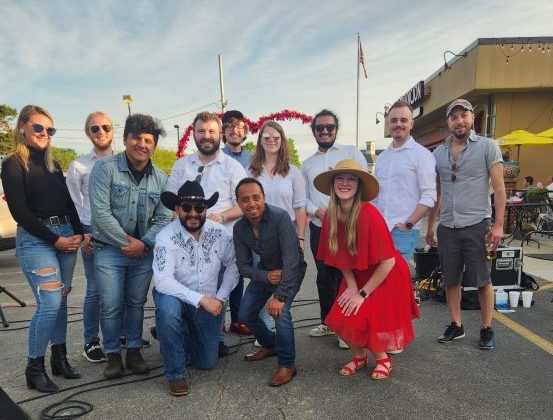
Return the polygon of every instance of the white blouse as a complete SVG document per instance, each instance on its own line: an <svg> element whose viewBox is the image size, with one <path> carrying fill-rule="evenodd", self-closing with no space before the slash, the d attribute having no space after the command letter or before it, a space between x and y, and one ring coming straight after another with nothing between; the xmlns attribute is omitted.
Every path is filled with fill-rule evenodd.
<svg viewBox="0 0 553 420"><path fill-rule="evenodd" d="M265 201L269 204L286 210L294 222L296 218L295 209L302 208L306 206L306 194L305 181L299 169L290 163L290 169L288 173L285 177L279 174L272 176L264 169L260 176L256 178L262 185L265 193ZM253 176L248 167L248 176Z"/></svg>

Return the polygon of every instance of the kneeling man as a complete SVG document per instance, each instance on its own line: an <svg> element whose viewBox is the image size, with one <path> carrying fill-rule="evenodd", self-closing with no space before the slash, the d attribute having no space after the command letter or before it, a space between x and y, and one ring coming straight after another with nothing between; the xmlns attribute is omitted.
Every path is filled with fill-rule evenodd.
<svg viewBox="0 0 553 420"><path fill-rule="evenodd" d="M238 273L231 236L223 225L206 219L207 209L213 206L219 197L217 191L207 200L200 184L192 181L186 181L175 194L171 192L163 192L160 199L164 205L177 213L178 217L161 230L156 239L153 266L155 287L153 294L156 307L156 321L159 341L164 363L165 374L169 382L170 392L176 396L187 395L189 391L185 378L187 361L197 368L208 369L213 368L218 358L219 331L224 314L222 308L232 290L238 282ZM223 267L222 282L218 281Z"/></svg>
<svg viewBox="0 0 553 420"><path fill-rule="evenodd" d="M256 352L245 356L246 361L257 361L272 356L278 355L278 368L269 383L272 387L287 384L297 373L295 362L295 342L293 324L289 309L305 275L306 265L294 225L288 213L282 209L266 204L262 184L254 178L245 178L239 182L236 188L237 202L244 215L235 225L233 237L238 268L242 276L251 279L243 298L239 313L240 322L245 323L251 330L262 347ZM269 330L259 315L260 310L268 301L267 308L270 315L275 318L276 334ZM259 263L253 264L252 252L259 256Z"/></svg>

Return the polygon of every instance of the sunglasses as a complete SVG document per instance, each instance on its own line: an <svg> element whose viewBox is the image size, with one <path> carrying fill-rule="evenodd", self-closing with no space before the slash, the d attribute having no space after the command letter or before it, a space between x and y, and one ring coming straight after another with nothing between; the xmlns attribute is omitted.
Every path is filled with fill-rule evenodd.
<svg viewBox="0 0 553 420"><path fill-rule="evenodd" d="M32 128L35 134L40 134L44 131L45 127L43 125L39 124L32 124ZM57 128L50 127L45 129L47 133L49 137L54 136L57 130L55 129Z"/></svg>
<svg viewBox="0 0 553 420"><path fill-rule="evenodd" d="M324 133L322 132L326 129L328 133L332 133L336 128L336 125L334 124L322 124L318 125L315 125L315 130L319 133Z"/></svg>
<svg viewBox="0 0 553 420"><path fill-rule="evenodd" d="M276 142L277 140L278 142L281 138L280 134L272 135L268 133L265 133L261 136L262 140L267 141L271 140L271 139Z"/></svg>
<svg viewBox="0 0 553 420"><path fill-rule="evenodd" d="M198 174L195 179L194 181L200 183L202 179L204 167L203 165L198 167Z"/></svg>
<svg viewBox="0 0 553 420"><path fill-rule="evenodd" d="M92 125L94 126L90 126L90 130L93 134L97 134L100 130L100 128L104 130L103 131L107 133L111 132L112 128L110 125L103 125L97 126L99 125Z"/></svg>
<svg viewBox="0 0 553 420"><path fill-rule="evenodd" d="M355 176L345 175L336 175L335 178L335 182L340 183L354 183L358 182L359 178Z"/></svg>
<svg viewBox="0 0 553 420"><path fill-rule="evenodd" d="M451 177L451 182L455 182L457 180L457 176L455 172L457 169L457 165L455 162L451 167L452 172Z"/></svg>
<svg viewBox="0 0 553 420"><path fill-rule="evenodd" d="M184 212L188 213L189 212L193 209L199 214L204 212L206 210L207 206L205 202L197 202L193 204L189 202L181 202L180 206Z"/></svg>

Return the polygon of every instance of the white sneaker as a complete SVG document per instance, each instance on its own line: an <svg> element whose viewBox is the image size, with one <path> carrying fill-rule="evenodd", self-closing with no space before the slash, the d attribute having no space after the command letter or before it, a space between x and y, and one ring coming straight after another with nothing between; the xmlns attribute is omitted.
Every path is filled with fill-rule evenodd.
<svg viewBox="0 0 553 420"><path fill-rule="evenodd" d="M338 336L338 340L339 348L342 349L350 349L349 345L339 337Z"/></svg>
<svg viewBox="0 0 553 420"><path fill-rule="evenodd" d="M387 351L387 354L394 355L396 355L402 353L404 349L399 349L395 350Z"/></svg>
<svg viewBox="0 0 553 420"><path fill-rule="evenodd" d="M256 339L254 343L254 346L257 347L262 347L260 343L259 343L257 339Z"/></svg>
<svg viewBox="0 0 553 420"><path fill-rule="evenodd" d="M321 337L335 334L329 327L323 324L321 324L316 327L312 329L308 332L311 337Z"/></svg>

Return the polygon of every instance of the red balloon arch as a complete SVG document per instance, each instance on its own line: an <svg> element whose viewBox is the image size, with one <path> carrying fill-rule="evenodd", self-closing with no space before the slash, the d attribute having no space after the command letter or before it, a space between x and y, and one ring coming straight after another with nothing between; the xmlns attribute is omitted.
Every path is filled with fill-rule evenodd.
<svg viewBox="0 0 553 420"><path fill-rule="evenodd" d="M260 117L257 121L252 121L245 116L244 121L247 125L251 133L254 134L258 132L265 122L272 120L274 121L299 120L304 124L310 124L313 118L311 115L304 114L300 112L285 109L279 112L272 113L268 115ZM186 129L178 144L177 157L182 157L186 148L193 129L192 125L189 125ZM224 113L216 113L220 119Z"/></svg>

